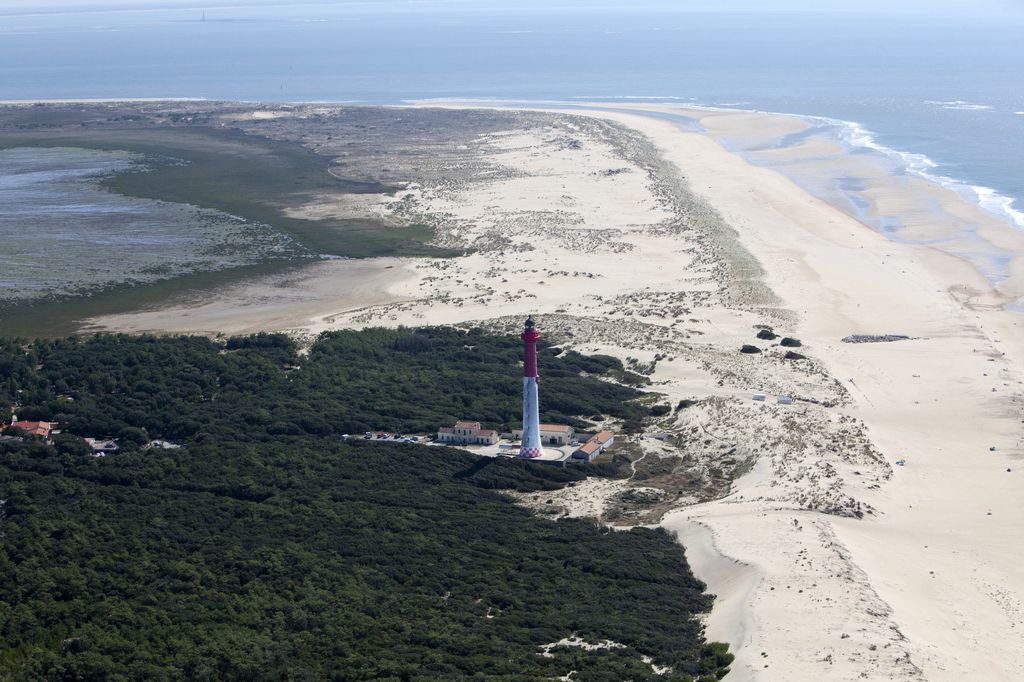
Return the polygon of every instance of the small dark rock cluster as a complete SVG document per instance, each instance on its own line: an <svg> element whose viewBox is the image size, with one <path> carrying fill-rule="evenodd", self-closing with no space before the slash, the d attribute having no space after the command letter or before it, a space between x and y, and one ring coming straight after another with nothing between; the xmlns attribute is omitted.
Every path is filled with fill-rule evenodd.
<svg viewBox="0 0 1024 682"><path fill-rule="evenodd" d="M766 325L754 325L758 331L756 335L758 339L769 341L779 338L772 328ZM778 344L784 347L801 347L802 343L800 340L792 337L783 337ZM761 349L752 345L744 345L741 349L741 353L762 353ZM805 356L794 352L787 352L783 358L790 360L800 360L805 359Z"/></svg>

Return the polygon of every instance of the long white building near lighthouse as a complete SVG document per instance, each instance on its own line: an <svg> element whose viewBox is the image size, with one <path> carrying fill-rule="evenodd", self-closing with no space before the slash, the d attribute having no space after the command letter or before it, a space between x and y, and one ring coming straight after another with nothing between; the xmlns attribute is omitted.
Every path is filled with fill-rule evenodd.
<svg viewBox="0 0 1024 682"><path fill-rule="evenodd" d="M539 412L537 357L536 345L540 335L535 328L535 323L531 315L526 321L524 330L521 336L524 344L523 395L523 424L519 457L531 459L542 457L543 453L540 429Z"/></svg>

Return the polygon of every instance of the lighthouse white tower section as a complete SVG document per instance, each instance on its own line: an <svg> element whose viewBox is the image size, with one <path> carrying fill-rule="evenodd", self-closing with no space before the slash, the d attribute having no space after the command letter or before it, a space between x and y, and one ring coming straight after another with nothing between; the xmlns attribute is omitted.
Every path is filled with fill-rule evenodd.
<svg viewBox="0 0 1024 682"><path fill-rule="evenodd" d="M524 343L523 407L523 427L519 457L530 459L540 457L543 453L541 445L539 419L538 382L536 342L541 336L536 330L534 321L531 316L527 320L521 337Z"/></svg>

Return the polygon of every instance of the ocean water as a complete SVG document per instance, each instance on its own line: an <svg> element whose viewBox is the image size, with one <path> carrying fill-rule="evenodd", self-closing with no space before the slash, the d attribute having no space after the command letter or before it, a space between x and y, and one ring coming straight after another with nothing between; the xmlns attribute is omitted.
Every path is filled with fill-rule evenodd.
<svg viewBox="0 0 1024 682"><path fill-rule="evenodd" d="M996 0L790 4L787 10L770 1L743 8L726 0L711 6L693 2L553 2L422 1L332 2L253 5L243 0L229 4L122 3L115 12L51 0L40 3L0 2L0 99L171 97L248 100L389 103L432 98L482 98L677 102L799 114L814 117L852 148L887 154L905 170L954 187L986 208L1024 229L1024 2Z"/></svg>

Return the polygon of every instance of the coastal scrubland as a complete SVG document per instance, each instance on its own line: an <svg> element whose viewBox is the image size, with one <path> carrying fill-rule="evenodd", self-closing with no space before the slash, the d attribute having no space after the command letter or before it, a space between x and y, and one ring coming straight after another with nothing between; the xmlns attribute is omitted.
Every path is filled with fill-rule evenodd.
<svg viewBox="0 0 1024 682"><path fill-rule="evenodd" d="M97 336L26 343L7 339L0 350L0 405L24 418L60 420L64 428L51 445L34 439L0 442L0 563L6 578L0 586L0 675L10 679L129 677L152 679L300 678L317 679L535 679L569 674L580 680L715 680L724 674L731 659L724 646L705 642L698 615L709 610L712 598L689 572L681 547L663 530L612 532L584 519L548 521L513 503L506 492L553 491L591 475L615 474L614 467L555 468L503 459L484 459L450 448L340 438L344 429L426 430L472 411L494 425L506 424L516 411L516 339L450 329L332 332L300 356L292 339L275 335L234 338ZM545 417L599 413L640 419L648 413L634 389L604 380L622 367L613 359L545 349ZM78 437L86 435L116 435L123 449L97 459ZM150 438L173 439L178 449L143 448Z"/></svg>

